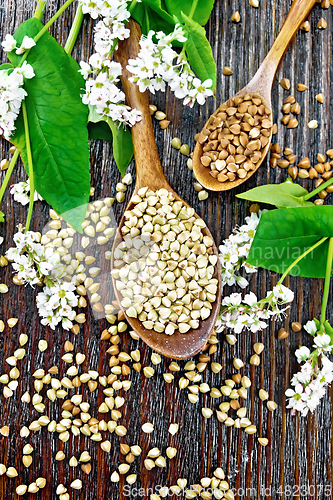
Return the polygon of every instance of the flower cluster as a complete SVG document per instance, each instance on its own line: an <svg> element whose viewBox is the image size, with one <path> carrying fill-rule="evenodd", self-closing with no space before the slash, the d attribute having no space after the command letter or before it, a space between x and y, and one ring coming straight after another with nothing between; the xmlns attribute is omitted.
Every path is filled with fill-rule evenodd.
<svg viewBox="0 0 333 500"><path fill-rule="evenodd" d="M243 299L240 293L234 293L229 296L223 298L219 318L217 324L218 330L222 330L225 328L230 328L236 333L240 333L244 330L247 329L254 333L267 327L267 320L274 316L280 317L288 306L282 309L278 306L288 304L294 299L294 293L285 286L279 284L274 287L272 292L267 292L267 299L258 300L256 296L253 292L247 293Z"/></svg>
<svg viewBox="0 0 333 500"><path fill-rule="evenodd" d="M184 99L183 104L192 107L196 101L200 104L204 104L206 97L214 95L211 89L212 81L210 78L203 82L196 78L188 62L184 50L179 54L172 49L172 42L177 41L182 43L186 41L183 29L180 25L176 25L173 32L167 36L162 32L158 32L150 31L146 37L142 36L140 42L141 49L136 59L130 59L127 68L134 76L129 79L138 85L141 93L148 89L153 93L158 90L165 91L166 82L177 98ZM156 43L152 40L154 38L158 39Z"/></svg>
<svg viewBox="0 0 333 500"><path fill-rule="evenodd" d="M23 65L18 68L3 70L0 71L0 135L3 135L8 141L15 129L14 123L20 111L22 100L27 96L27 92L22 87L24 82L24 78L29 79L33 78L35 76L32 66L28 64L24 61Z"/></svg>
<svg viewBox="0 0 333 500"><path fill-rule="evenodd" d="M333 381L333 364L327 356L333 350L332 340L330 336L324 332L317 331L317 326L314 320L307 322L304 328L310 334L314 337L313 351L311 352L309 348L305 346L301 346L295 353L298 363L302 363L299 372L295 374L291 380L291 384L294 388L290 388L285 392L288 399L288 408L291 408L294 414L297 410L305 417L309 411L313 412L318 405L322 397L325 395L327 386ZM318 361L319 356L321 361L321 368Z"/></svg>
<svg viewBox="0 0 333 500"><path fill-rule="evenodd" d="M36 298L39 314L42 317L41 324L50 326L53 330L57 324L62 323L63 328L68 329L72 327L72 321L77 313L71 308L77 305L78 299L75 293L75 285L66 281L65 265L60 264L60 254L51 247L46 247L40 243L41 239L41 234L30 231L26 233L19 232L14 235L15 247L9 249L7 253L8 260L12 261L12 265L22 283L29 284L33 287L35 284L44 285L43 292L38 293Z"/></svg>
<svg viewBox="0 0 333 500"><path fill-rule="evenodd" d="M12 265L17 274L17 278L23 281L23 283L32 285L45 283L50 286L62 279L65 272L65 266L60 264L60 256L58 252L54 252L52 248L46 248L40 243L41 237L40 233L29 231L25 233L19 232L14 235L14 239L15 247L10 248L7 252L8 260L12 261Z"/></svg>
<svg viewBox="0 0 333 500"><path fill-rule="evenodd" d="M28 178L26 182L20 182L16 184L11 185L10 193L13 195L15 201L19 202L20 203L24 206L28 204L30 199L30 179ZM34 193L34 201L41 200L42 202L43 198L38 194L36 190Z"/></svg>
<svg viewBox="0 0 333 500"><path fill-rule="evenodd" d="M49 287L48 286L44 287L43 292L38 293L36 300L39 314L42 318L41 323L46 326L50 326L54 330L57 325L61 322L64 329L69 330L73 325L72 321L75 319L76 313L72 308L77 306L78 302L78 296L74 293L76 289L74 284L66 282L61 282Z"/></svg>
<svg viewBox="0 0 333 500"><path fill-rule="evenodd" d="M103 18L103 22L110 30L110 36L112 40L110 48L114 40L121 39L121 40L129 37L129 30L125 28L125 26L130 17L130 13L127 9L127 0L113 0L110 3L104 0L96 0L93 2L89 0L80 0L80 4L82 5L82 10L84 14L88 14L95 20L99 18Z"/></svg>
<svg viewBox="0 0 333 500"><path fill-rule="evenodd" d="M101 0L96 0L92 3L88 0L80 0L83 12L89 14L94 19L99 20L94 30L94 44L95 52L90 58L88 63L81 61L81 73L86 80L86 92L83 96L83 103L96 107L97 113L109 117L115 121L132 126L141 119L141 113L124 105L125 95L116 86L122 71L121 65L111 61L112 54L118 40L124 40L130 36L130 31L125 27L131 13L127 10L127 2L123 0L118 0L111 3ZM150 31L147 37L142 36L140 42L140 51L136 59L130 59L127 68L133 75L131 81L137 83L141 92L148 89L153 93L158 90L165 91L166 82L177 98L184 99L184 103L192 107L196 100L202 105L207 97L213 95L211 78L202 83L194 74L183 51L179 54L172 49L172 43L177 41L182 43L186 41L181 25L176 25L173 32L166 36L163 32ZM157 40L156 44L153 39Z"/></svg>
<svg viewBox="0 0 333 500"><path fill-rule="evenodd" d="M245 262L260 219L261 211L259 215L252 213L250 217L245 218L246 223L240 227L235 229L228 239L224 240L223 244L219 248L220 253L219 256L221 266L222 286L227 285L231 286L235 284L239 285L242 289L248 285L248 281L243 277L238 274L239 270L243 267L247 273L252 273L258 271L255 267L250 265Z"/></svg>
<svg viewBox="0 0 333 500"><path fill-rule="evenodd" d="M94 106L97 113L103 116L109 117L114 121L128 125L133 126L136 122L141 120L141 112L131 108L123 104L125 100L125 94L116 86L122 71L121 65L108 59L102 60L97 53L92 55L89 61L93 68L95 79L89 78L86 82L86 92L82 97L83 103L87 105ZM87 71L85 64L81 62L82 74Z"/></svg>
<svg viewBox="0 0 333 500"><path fill-rule="evenodd" d="M110 4L104 1L100 0L93 2L86 0L81 0L83 13L89 13L93 19L101 18L94 29L94 43L95 53L89 58L89 64L83 61L80 64L81 68L80 72L86 80L86 92L82 97L84 104L94 106L97 113L103 116L106 116L117 122L132 126L137 122L141 120L141 114L140 112L125 105L125 95L116 85L122 72L121 65L111 60L113 50L118 39L122 40L129 37L130 32L125 26L130 16L127 6L127 2L122 0L115 1Z"/></svg>

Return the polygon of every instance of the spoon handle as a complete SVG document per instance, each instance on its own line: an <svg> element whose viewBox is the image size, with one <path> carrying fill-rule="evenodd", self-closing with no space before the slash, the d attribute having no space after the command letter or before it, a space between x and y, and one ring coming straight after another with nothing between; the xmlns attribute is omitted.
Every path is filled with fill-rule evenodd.
<svg viewBox="0 0 333 500"><path fill-rule="evenodd" d="M276 39L266 57L255 75L248 85L249 88L252 87L259 90L270 98L271 85L272 85L276 71L280 61L294 36L303 22L309 14L317 0L294 0L287 17Z"/></svg>
<svg viewBox="0 0 333 500"><path fill-rule="evenodd" d="M166 180L161 165L155 139L149 107L148 91L140 92L138 85L129 81L129 79L132 75L126 68L129 59L135 59L140 49L139 41L141 34L141 30L139 24L131 18L127 25L130 29L131 37L119 42L117 51L115 51L115 59L122 65L123 71L121 79L126 98L126 102L130 107L141 111L142 115L142 120L138 122L131 128L136 169L136 190L141 187L148 186L152 189L158 189Z"/></svg>

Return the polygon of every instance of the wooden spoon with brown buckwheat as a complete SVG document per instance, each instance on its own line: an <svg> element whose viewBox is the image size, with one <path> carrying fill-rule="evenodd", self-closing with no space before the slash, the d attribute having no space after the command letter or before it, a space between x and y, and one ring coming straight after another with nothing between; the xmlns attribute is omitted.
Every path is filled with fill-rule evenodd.
<svg viewBox="0 0 333 500"><path fill-rule="evenodd" d="M272 134L272 121L271 100L272 86L277 68L290 42L316 2L316 0L294 0L290 10L281 30L269 52L257 72L249 83L234 96L224 103L212 114L199 135L193 154L193 171L199 183L207 189L214 191L226 191L238 186L249 179L260 166L269 150Z"/></svg>

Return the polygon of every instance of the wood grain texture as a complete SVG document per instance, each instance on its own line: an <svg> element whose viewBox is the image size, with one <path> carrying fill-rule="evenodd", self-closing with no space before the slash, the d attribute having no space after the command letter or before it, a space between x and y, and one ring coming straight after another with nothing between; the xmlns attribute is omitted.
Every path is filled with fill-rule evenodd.
<svg viewBox="0 0 333 500"><path fill-rule="evenodd" d="M178 386L180 374L176 374L174 383L166 384L161 376L170 363L166 358L156 368L156 375L150 380L132 370L130 377L134 387L126 394L122 420L128 428L127 436L120 441L140 445L145 452L155 446L164 451L167 446L177 446L178 454L165 469L154 469L148 473L143 467L144 453L131 465L131 472L139 474L136 486L144 488L175 484L178 477L187 478L189 484L198 483L201 477L208 476L218 465L224 469L233 488L253 488L238 497L244 499L309 498L324 499L333 497L323 489L333 484L332 388L316 412L307 419L291 416L287 409L284 394L291 376L298 369L293 352L301 342L309 345L308 335L291 333L286 340L277 340L277 330L284 325L289 331L291 321L304 321L319 315L323 281L291 278L289 284L297 295L283 322L273 322L270 328L259 334L243 334L233 349L221 339L217 353L211 357L224 366L218 376L207 370L202 377L204 381L217 387L233 373L232 356L236 355L247 362L243 372L251 377L253 388L246 403L250 417L270 442L266 448L259 447L256 437L221 425L215 417L204 421L200 411L201 406L217 407L219 402L201 394L198 405L192 405ZM40 326L34 301L36 293L29 288L11 286L8 294L1 296L1 318L18 317L20 321L12 331L7 327L0 337L0 359L2 373L9 373L9 367L5 360L18 347L18 333L28 332L27 356L18 365L21 375L15 396L9 400L1 400L1 423L10 426L9 438L0 437L0 462L18 468L19 478L0 477L0 499L7 500L16 498L14 487L34 481L39 475L48 479L47 488L25 498L56 500L56 484L69 485L73 478L83 477L83 490L78 492L71 491L71 498L83 500L142 498L133 494L126 497L123 491L124 478L118 487L110 482L110 474L123 460L119 452L119 437L111 434L112 449L108 455L97 444L82 436L62 443L44 428L27 439L20 438L19 429L39 416L30 406L20 403L20 397L27 390L33 393L31 374L38 368L59 365L61 375L68 368L62 360L64 340L70 339L77 350L88 356L81 370L94 369L108 375L108 342L99 342L100 334L106 325L105 319L97 322L91 314L77 336L59 329L55 333ZM193 186L192 173L186 168L186 159L169 146L171 138L177 136L192 147L194 134L201 129L207 118L219 104L242 88L255 73L278 33L291 5L283 0L261 0L259 9L252 8L249 3L232 0L218 0L206 29L218 67L217 95L204 106L189 109L176 102L170 92L151 97L151 102L166 112L172 124L163 132L154 121L155 134L163 168L169 183L207 222L218 244L243 220L249 209L243 201L235 199L235 193L269 182L280 182L286 178L285 170L271 170L266 162L247 184L227 193L210 193L207 201L199 202ZM333 146L331 121L333 113L331 74L333 67L331 59L333 25L332 8L324 10L316 3L310 17L310 33L299 32L288 49L273 86L273 110L275 121L279 121L282 102L289 92L283 91L277 82L283 77L289 78L302 111L297 129L290 131L280 125L277 140L281 146L291 147L300 158L308 155L313 163L317 154ZM115 195L115 186L120 178L112 158L112 151L109 144L94 141L91 145L91 165L92 184L96 189L96 198ZM0 9L1 40L34 12L34 2L5 0ZM1 251L10 246L17 223L24 222L27 211L7 194L2 206L8 221L0 230L5 239ZM92 48L92 22L86 17L73 57L86 59ZM250 288L261 296L277 282L277 276L264 272L251 276ZM89 476L68 466L68 458L88 449L92 457L92 470ZM123 333L120 348L126 352L139 347L143 366L151 365L151 350ZM74 14L74 5L50 30L61 43L65 42ZM40 230L48 220L48 207L37 202L31 229ZM266 345L261 364L257 369L248 364L254 342L260 340ZM258 398L258 387L264 387L279 405L272 415ZM22 448L29 441L34 448L33 463L29 470L24 469L21 462ZM84 399L89 399L94 417L103 398L96 390L91 396L84 387ZM61 411L61 403L46 402L46 414L58 420ZM47 20L59 8L61 1L49 1L46 11ZM143 435L140 425L149 421L155 424L154 434ZM48 340L50 348L42 355L36 345L42 337ZM0 270L2 282L11 283L11 270L9 266ZM132 193L128 189L125 204L114 206L118 221ZM181 428L174 437L167 433L170 422L178 422ZM14 171L13 183L25 178L23 166ZM64 449L67 459L61 462L53 460L58 449ZM236 9L241 13L241 23L231 23L231 15ZM223 65L229 65L235 72L231 77L222 76ZM310 119L317 119L320 126L315 130L309 130L306 125ZM317 23L322 16L328 21L327 30L318 30ZM297 83L305 83L311 90L301 93L296 91ZM325 94L324 104L320 105L314 97L319 91ZM6 155L9 145L2 141L2 158ZM304 181L304 187L310 187L313 181ZM327 312L332 321L332 307Z"/></svg>

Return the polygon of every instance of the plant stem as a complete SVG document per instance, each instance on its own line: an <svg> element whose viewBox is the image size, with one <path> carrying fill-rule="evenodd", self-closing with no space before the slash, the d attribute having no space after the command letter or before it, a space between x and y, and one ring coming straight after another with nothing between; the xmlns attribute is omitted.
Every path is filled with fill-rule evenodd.
<svg viewBox="0 0 333 500"><path fill-rule="evenodd" d="M325 279L324 290L322 301L321 313L320 322L320 332L323 333L323 326L325 321L327 304L328 300L330 284L332 270L333 252L333 238L330 238L327 258L326 271Z"/></svg>
<svg viewBox="0 0 333 500"><path fill-rule="evenodd" d="M192 4L190 12L188 16L191 20L194 14L198 4L198 0L194 0Z"/></svg>
<svg viewBox="0 0 333 500"><path fill-rule="evenodd" d="M149 33L149 31L150 26L149 19L148 11L146 8L145 11L145 16L146 26Z"/></svg>
<svg viewBox="0 0 333 500"><path fill-rule="evenodd" d="M301 260L313 250L323 243L325 241L329 238L328 237L324 237L308 249L291 264L283 274L281 278L278 283L278 285L282 284L282 283L287 275L288 275L291 269Z"/></svg>
<svg viewBox="0 0 333 500"><path fill-rule="evenodd" d="M74 0L67 0L63 6L57 11L55 15L51 18L34 38L35 43L39 42L38 41L49 28L56 20L71 4Z"/></svg>
<svg viewBox="0 0 333 500"><path fill-rule="evenodd" d="M128 9L130 13L132 13L137 3L137 0L132 0L130 5Z"/></svg>
<svg viewBox="0 0 333 500"><path fill-rule="evenodd" d="M305 201L316 195L316 194L325 189L329 186L333 184L333 177L327 181L303 197Z"/></svg>
<svg viewBox="0 0 333 500"><path fill-rule="evenodd" d="M19 155L19 153L17 149L16 149L12 158L6 174L5 178L1 186L0 191L0 203L1 203L3 196L11 176L13 170Z"/></svg>
<svg viewBox="0 0 333 500"><path fill-rule="evenodd" d="M114 39L113 43L108 55L108 57L110 60L116 47L119 40L118 38L116 39Z"/></svg>
<svg viewBox="0 0 333 500"><path fill-rule="evenodd" d="M49 28L56 20L67 8L74 0L67 0L65 3L56 13L48 22L37 34L34 38L34 42L37 43L38 41ZM18 66L19 67L21 67L24 61L26 60L31 49L28 49L23 55Z"/></svg>
<svg viewBox="0 0 333 500"><path fill-rule="evenodd" d="M39 0L38 3L37 8L35 12L33 17L38 19L40 22L42 18L44 13L45 8L47 1L48 0Z"/></svg>
<svg viewBox="0 0 333 500"><path fill-rule="evenodd" d="M82 10L82 5L80 4L76 11L76 12L72 26L64 47L64 51L65 50L67 54L71 54L72 51L80 30L84 16Z"/></svg>
<svg viewBox="0 0 333 500"><path fill-rule="evenodd" d="M29 127L26 106L25 101L22 101L22 108L24 124L25 134L26 145L28 161L28 165L30 184L30 197L28 214L25 229L26 233L29 229L32 213L34 201L34 194L35 190L34 185L34 179L33 168L31 148L29 131Z"/></svg>

